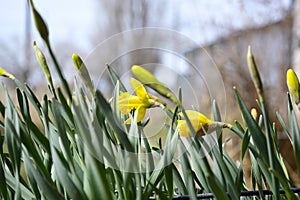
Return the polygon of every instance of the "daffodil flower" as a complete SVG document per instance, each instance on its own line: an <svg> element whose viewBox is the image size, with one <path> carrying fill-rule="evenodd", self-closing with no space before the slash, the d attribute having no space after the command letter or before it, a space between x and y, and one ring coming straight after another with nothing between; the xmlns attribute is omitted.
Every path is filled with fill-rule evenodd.
<svg viewBox="0 0 300 200"><path fill-rule="evenodd" d="M131 77L130 82L130 83L136 94L136 96L129 93L130 92L125 92L121 93L118 99L118 105L121 113L124 114L128 114L133 110L135 110L134 114L136 117L136 121L139 122L144 118L147 109L153 106L155 102L151 99L150 98L145 88L142 83L141 83L137 80ZM128 123L132 120L130 118L124 123Z"/></svg>
<svg viewBox="0 0 300 200"><path fill-rule="evenodd" d="M189 119L193 128L196 133L197 136L203 136L204 134L203 130L204 128L206 132L210 127L210 123L213 121L209 119L204 115L196 111L190 110L186 110L185 112ZM178 120L178 126L179 135L183 137L188 137L192 136L188 125L186 120ZM182 116L182 112L180 115Z"/></svg>

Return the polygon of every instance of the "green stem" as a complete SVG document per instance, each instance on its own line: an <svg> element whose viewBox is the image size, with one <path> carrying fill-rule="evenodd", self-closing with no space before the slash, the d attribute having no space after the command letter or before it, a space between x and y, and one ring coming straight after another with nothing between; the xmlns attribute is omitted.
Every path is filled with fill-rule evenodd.
<svg viewBox="0 0 300 200"><path fill-rule="evenodd" d="M271 132L269 121L268 112L267 112L265 104L263 98L260 99L260 100L262 112L263 113L264 123L266 135L267 144L268 154L268 158L269 164L271 169L276 169L275 162L274 151L275 151L274 149ZM273 192L275 199L280 199L279 190L279 182L278 180L272 172L271 176L272 180L272 183L269 184L273 185L270 187L273 188Z"/></svg>
<svg viewBox="0 0 300 200"><path fill-rule="evenodd" d="M61 67L60 67L54 54L50 45L50 43L46 42L46 44L52 59L54 63L55 68L58 74L61 81L62 81L62 85L70 100L72 99L72 94L70 90L69 86L63 74L62 75Z"/></svg>

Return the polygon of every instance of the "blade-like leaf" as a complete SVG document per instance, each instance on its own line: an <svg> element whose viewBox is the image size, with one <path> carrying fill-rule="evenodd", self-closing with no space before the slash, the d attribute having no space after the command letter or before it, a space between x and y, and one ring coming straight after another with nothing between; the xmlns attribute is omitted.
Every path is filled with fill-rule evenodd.
<svg viewBox="0 0 300 200"><path fill-rule="evenodd" d="M4 164L2 158L2 154L0 157L0 197L2 197L4 199L8 199L7 189L7 185L6 181L5 172L4 173L5 168L3 164ZM2 150L2 143L0 147Z"/></svg>
<svg viewBox="0 0 300 200"><path fill-rule="evenodd" d="M208 182L214 195L216 198L217 199L229 200L229 198L224 190L218 181L217 182L215 178L214 178L212 174L208 174L207 176L206 174Z"/></svg>
<svg viewBox="0 0 300 200"><path fill-rule="evenodd" d="M240 108L240 110L245 121L248 127L248 129L253 138L253 140L259 150L259 151L267 163L268 161L268 153L266 147L266 140L265 136L262 131L253 118L243 102L239 94L235 88L234 93Z"/></svg>
<svg viewBox="0 0 300 200"><path fill-rule="evenodd" d="M127 150L131 151L133 150L131 145L126 134L120 127L121 127L118 123L115 116L114 115L110 106L103 96L100 91L97 90L96 93L96 100L98 112L103 113L105 113L106 118L108 123L110 123L111 127L114 128L119 139Z"/></svg>
<svg viewBox="0 0 300 200"><path fill-rule="evenodd" d="M106 177L104 165L93 157L88 152L85 157L86 167L84 170L84 174L86 181L84 187L86 193L88 197L88 199L92 199L96 197L99 199L112 199L113 197L113 191L111 187L110 189L110 184L106 181L108 181Z"/></svg>
<svg viewBox="0 0 300 200"><path fill-rule="evenodd" d="M244 135L244 136L242 140L242 147L241 158L243 161L246 152L248 148L250 140L250 138L251 138L249 133L248 130L247 130L245 134Z"/></svg>
<svg viewBox="0 0 300 200"><path fill-rule="evenodd" d="M40 169L35 167L28 156L24 156L24 162L27 162L27 168L34 177L34 180L35 178L37 184L41 190L41 193L48 199L63 199L64 197L63 195L59 193L53 182L51 182L44 177L44 173L43 173L39 170Z"/></svg>
<svg viewBox="0 0 300 200"><path fill-rule="evenodd" d="M119 77L113 69L107 64L107 68L109 73L110 78L113 84L116 85L117 83L118 81L119 83L120 91L125 92L127 91L125 87L122 82L121 82Z"/></svg>

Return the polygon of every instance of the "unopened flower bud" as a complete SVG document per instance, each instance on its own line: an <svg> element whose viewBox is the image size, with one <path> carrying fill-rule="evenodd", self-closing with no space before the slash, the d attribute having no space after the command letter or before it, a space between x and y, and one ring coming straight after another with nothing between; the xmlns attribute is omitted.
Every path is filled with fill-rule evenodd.
<svg viewBox="0 0 300 200"><path fill-rule="evenodd" d="M74 65L85 85L92 94L93 92L93 84L89 74L86 66L82 60L77 54L73 54L72 57L73 63Z"/></svg>
<svg viewBox="0 0 300 200"><path fill-rule="evenodd" d="M53 85L52 78L47 62L45 57L43 53L36 44L35 40L34 43L33 43L36 56L37 60L41 67L45 75L47 80L50 85Z"/></svg>
<svg viewBox="0 0 300 200"><path fill-rule="evenodd" d="M2 68L0 66L0 76L6 77L13 80L16 78L11 74Z"/></svg>
<svg viewBox="0 0 300 200"><path fill-rule="evenodd" d="M253 82L257 92L258 96L261 102L262 99L263 101L263 88L261 79L258 71L254 57L252 54L250 45L248 48L247 59L248 66L251 76Z"/></svg>
<svg viewBox="0 0 300 200"><path fill-rule="evenodd" d="M287 85L290 93L293 99L297 105L298 105L300 101L299 96L299 82L298 78L296 74L292 69L288 69L286 76L287 81Z"/></svg>
<svg viewBox="0 0 300 200"><path fill-rule="evenodd" d="M254 120L256 121L257 119L258 114L256 108L252 108L251 110L251 114Z"/></svg>

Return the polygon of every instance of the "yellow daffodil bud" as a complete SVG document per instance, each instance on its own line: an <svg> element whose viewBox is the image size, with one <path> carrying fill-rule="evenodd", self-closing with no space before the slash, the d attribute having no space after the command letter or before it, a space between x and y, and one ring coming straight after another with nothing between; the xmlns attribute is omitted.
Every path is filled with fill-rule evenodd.
<svg viewBox="0 0 300 200"><path fill-rule="evenodd" d="M93 83L90 76L86 66L82 60L77 54L73 54L72 57L73 63L80 76L83 81L85 85L92 94L94 89Z"/></svg>
<svg viewBox="0 0 300 200"><path fill-rule="evenodd" d="M297 105L298 105L300 101L299 92L299 82L298 78L296 74L292 69L288 69L286 76L287 81L287 85L290 93L293 99Z"/></svg>
<svg viewBox="0 0 300 200"><path fill-rule="evenodd" d="M131 69L133 73L138 79L142 81L146 84L156 83L160 83L152 73L151 73L147 70L142 67L137 65L133 65Z"/></svg>
<svg viewBox="0 0 300 200"><path fill-rule="evenodd" d="M0 66L0 76L6 77L12 80L16 79L15 78L14 76L2 68Z"/></svg>
<svg viewBox="0 0 300 200"><path fill-rule="evenodd" d="M209 127L209 123L211 122L213 122L204 115L196 111L190 110L186 110L185 112L189 119L193 128L196 133L197 136L203 136L204 134L203 129L205 129L205 131L208 131ZM188 137L192 136L188 125L186 120L178 120L178 127L179 135L183 137ZM182 116L182 112L180 115Z"/></svg>
<svg viewBox="0 0 300 200"><path fill-rule="evenodd" d="M153 89L161 95L169 99L177 105L179 105L180 104L175 94L161 82L158 80L156 78L153 74L148 71L140 66L136 65L133 65L131 69L133 74L141 81L148 86Z"/></svg>
<svg viewBox="0 0 300 200"><path fill-rule="evenodd" d="M260 101L264 100L263 99L263 88L261 79L258 71L254 57L252 54L250 45L248 48L247 59L248 66L251 76L253 82L255 87Z"/></svg>
<svg viewBox="0 0 300 200"><path fill-rule="evenodd" d="M252 116L254 120L258 120L257 119L258 114L256 109L254 108L252 108L251 111L250 111Z"/></svg>

